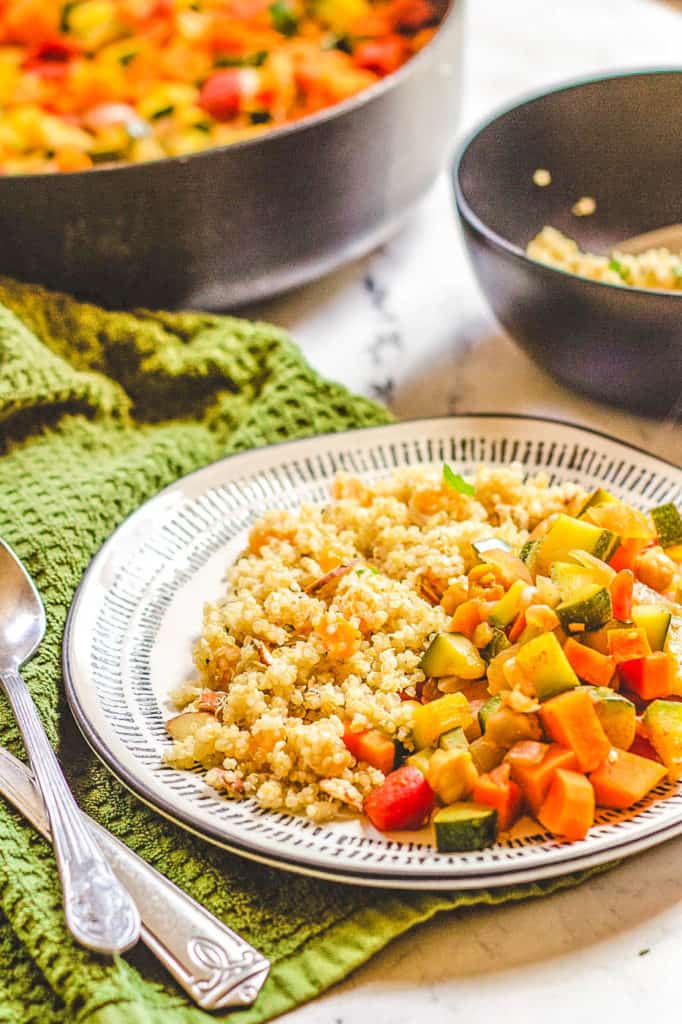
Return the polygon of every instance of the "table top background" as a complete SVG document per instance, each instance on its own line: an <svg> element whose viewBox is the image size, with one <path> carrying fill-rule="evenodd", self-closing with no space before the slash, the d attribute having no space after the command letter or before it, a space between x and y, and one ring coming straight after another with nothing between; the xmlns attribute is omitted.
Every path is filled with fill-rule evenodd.
<svg viewBox="0 0 682 1024"><path fill-rule="evenodd" d="M504 1016L510 1022L567 1024L597 1020L602 1014L622 1024L639 1024L643 1013L663 1021L675 1019L679 998L677 977L682 957L682 838L639 856L576 889L538 901L443 916L401 938L328 995L284 1018L288 1024L405 1024L423 1017L434 1024L468 1016L479 1024ZM385 400L400 418L473 411L525 413L550 416L601 429L682 465L682 425L639 417L598 404L569 392L533 365L495 323L472 277L456 222L448 179L444 175L394 238L380 250L313 285L249 311L289 327L314 367L357 391ZM460 136L491 111L532 90L607 69L679 66L682 52L682 4L639 0L576 0L562 4L538 0L468 0Z"/></svg>

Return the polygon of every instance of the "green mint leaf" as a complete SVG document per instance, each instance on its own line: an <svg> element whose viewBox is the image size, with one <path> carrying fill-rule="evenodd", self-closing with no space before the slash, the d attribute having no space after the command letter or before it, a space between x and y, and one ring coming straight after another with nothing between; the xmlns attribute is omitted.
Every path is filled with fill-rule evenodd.
<svg viewBox="0 0 682 1024"><path fill-rule="evenodd" d="M443 480L446 485L461 494L469 496L474 496L475 492L474 486L466 482L460 474L454 472L446 462L443 467Z"/></svg>
<svg viewBox="0 0 682 1024"><path fill-rule="evenodd" d="M623 281L627 281L629 277L629 268L615 258L613 258L609 261L608 268L617 273Z"/></svg>

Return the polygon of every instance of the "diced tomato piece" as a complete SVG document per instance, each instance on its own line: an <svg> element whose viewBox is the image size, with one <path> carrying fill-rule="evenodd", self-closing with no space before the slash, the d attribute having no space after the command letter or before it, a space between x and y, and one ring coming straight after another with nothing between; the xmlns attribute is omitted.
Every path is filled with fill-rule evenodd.
<svg viewBox="0 0 682 1024"><path fill-rule="evenodd" d="M394 0L389 9L389 14L396 28L405 31L415 31L437 20L437 12L433 5L427 0Z"/></svg>
<svg viewBox="0 0 682 1024"><path fill-rule="evenodd" d="M662 651L658 651L643 657L621 662L618 667L619 674L624 684L645 700L668 697L671 693L673 688L675 669L675 664L671 655Z"/></svg>
<svg viewBox="0 0 682 1024"><path fill-rule="evenodd" d="M412 765L404 765L388 775L383 784L369 793L364 802L364 810L373 825L381 831L412 829L418 829L424 822L434 806L434 793L421 771Z"/></svg>
<svg viewBox="0 0 682 1024"><path fill-rule="evenodd" d="M656 750L645 736L638 734L629 749L629 752L645 758L656 761L660 761L660 758Z"/></svg>
<svg viewBox="0 0 682 1024"><path fill-rule="evenodd" d="M631 621L632 613L634 574L631 569L627 568L618 571L610 586L613 617L623 622Z"/></svg>
<svg viewBox="0 0 682 1024"><path fill-rule="evenodd" d="M353 58L356 65L361 68L375 73L382 76L392 73L405 61L409 53L405 39L398 35L391 35L381 39L368 40L357 45L353 52Z"/></svg>
<svg viewBox="0 0 682 1024"><path fill-rule="evenodd" d="M502 763L490 772L480 775L474 784L473 793L473 800L478 803L482 803L495 809L498 815L498 827L500 831L508 830L519 816L523 800L523 796L520 788L510 777L511 766L507 763Z"/></svg>
<svg viewBox="0 0 682 1024"><path fill-rule="evenodd" d="M359 732L353 732L347 727L344 732L343 740L346 747L358 760L366 762L386 774L390 773L394 767L395 757L395 743L378 730L366 730Z"/></svg>
<svg viewBox="0 0 682 1024"><path fill-rule="evenodd" d="M237 114L241 108L244 97L253 91L249 86L249 79L244 75L255 71L251 68L227 68L216 72L205 81L199 95L198 105L214 118L219 121L229 120Z"/></svg>
<svg viewBox="0 0 682 1024"><path fill-rule="evenodd" d="M31 70L45 63L60 64L64 66L62 70L66 70L66 66L71 59L82 51L79 45L74 39L67 36L58 35L45 40L28 49L22 65L26 70Z"/></svg>
<svg viewBox="0 0 682 1024"><path fill-rule="evenodd" d="M609 565L618 572L624 569L628 569L633 570L637 559L643 550L652 545L653 541L640 538L632 538L623 540L610 560Z"/></svg>

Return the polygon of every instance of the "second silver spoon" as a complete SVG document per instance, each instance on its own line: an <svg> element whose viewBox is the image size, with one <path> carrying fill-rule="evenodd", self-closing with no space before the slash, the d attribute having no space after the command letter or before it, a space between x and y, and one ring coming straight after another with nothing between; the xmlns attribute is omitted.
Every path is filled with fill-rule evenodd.
<svg viewBox="0 0 682 1024"><path fill-rule="evenodd" d="M79 809L63 775L46 735L31 696L18 670L35 652L45 633L45 613L39 595L23 565L11 548L0 539L0 678L20 728L33 773L47 809L63 892L66 923L73 936L84 946L98 952L112 955L123 952L137 942L140 934L140 917L134 902L114 874L83 822Z"/></svg>

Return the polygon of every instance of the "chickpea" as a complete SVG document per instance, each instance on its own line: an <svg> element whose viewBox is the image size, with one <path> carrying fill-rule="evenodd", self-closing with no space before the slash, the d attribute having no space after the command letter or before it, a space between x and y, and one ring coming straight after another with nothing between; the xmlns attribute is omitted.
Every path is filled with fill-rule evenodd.
<svg viewBox="0 0 682 1024"><path fill-rule="evenodd" d="M635 574L642 583L661 593L667 590L671 585L676 573L677 566L665 553L660 546L645 549L638 557L635 564Z"/></svg>

